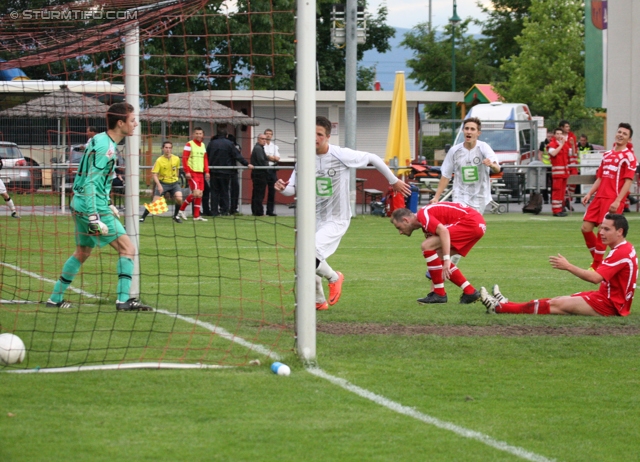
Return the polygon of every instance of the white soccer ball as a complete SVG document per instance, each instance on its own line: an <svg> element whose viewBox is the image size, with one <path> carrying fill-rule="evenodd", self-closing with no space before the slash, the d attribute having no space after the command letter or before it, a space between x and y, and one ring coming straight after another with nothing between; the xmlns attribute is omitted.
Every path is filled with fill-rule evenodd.
<svg viewBox="0 0 640 462"><path fill-rule="evenodd" d="M22 363L25 358L26 350L24 343L18 336L10 333L6 333L4 334L0 334L0 365L10 365L18 363Z"/></svg>

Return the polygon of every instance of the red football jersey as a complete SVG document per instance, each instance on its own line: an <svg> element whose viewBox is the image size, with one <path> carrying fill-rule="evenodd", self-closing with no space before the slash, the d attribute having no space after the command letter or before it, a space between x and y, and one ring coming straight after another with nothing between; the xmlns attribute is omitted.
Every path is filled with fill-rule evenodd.
<svg viewBox="0 0 640 462"><path fill-rule="evenodd" d="M612 150L605 152L602 160L597 172L596 176L602 180L596 193L597 197L614 199L618 196L626 178L633 179L635 174L637 163L633 150L627 145L625 150L619 152Z"/></svg>
<svg viewBox="0 0 640 462"><path fill-rule="evenodd" d="M613 248L596 271L604 278L600 285L599 292L611 301L621 316L627 316L630 311L634 294L638 272L638 261L635 249L630 243L624 241Z"/></svg>
<svg viewBox="0 0 640 462"><path fill-rule="evenodd" d="M568 156L569 154L569 144L566 140L560 151L557 155L553 156L549 156L551 161L552 169L552 176L561 178L568 177L568 168L567 166L569 162ZM554 137L547 146L547 151L559 148L559 143Z"/></svg>
<svg viewBox="0 0 640 462"><path fill-rule="evenodd" d="M438 203L425 206L417 212L417 218L421 225L425 234L435 235L436 228L440 223L447 227L468 220L479 221L483 223L482 215L475 210L465 205L459 203L445 202Z"/></svg>

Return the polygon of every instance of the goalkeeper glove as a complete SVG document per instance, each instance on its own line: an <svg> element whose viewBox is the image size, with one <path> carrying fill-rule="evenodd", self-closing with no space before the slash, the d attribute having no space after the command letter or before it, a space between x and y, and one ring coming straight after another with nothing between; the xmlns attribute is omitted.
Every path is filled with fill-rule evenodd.
<svg viewBox="0 0 640 462"><path fill-rule="evenodd" d="M100 221L100 217L97 213L89 215L89 233L95 235L105 235L109 232L108 228L106 224Z"/></svg>

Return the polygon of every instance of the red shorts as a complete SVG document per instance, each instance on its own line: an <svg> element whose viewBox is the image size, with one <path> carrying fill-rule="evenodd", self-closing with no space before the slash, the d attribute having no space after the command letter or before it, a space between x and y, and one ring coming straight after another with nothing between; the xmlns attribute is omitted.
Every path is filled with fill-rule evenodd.
<svg viewBox="0 0 640 462"><path fill-rule="evenodd" d="M191 191L197 190L204 191L205 181L203 172L191 172L191 179L188 180L188 184Z"/></svg>
<svg viewBox="0 0 640 462"><path fill-rule="evenodd" d="M613 303L608 298L598 291L589 291L587 292L582 292L574 294L571 296L583 298L592 309L602 316L620 316L620 314Z"/></svg>
<svg viewBox="0 0 640 462"><path fill-rule="evenodd" d="M483 218L481 216L477 219L473 218L468 218L454 225L447 226L447 230L449 231L452 249L455 249L461 256L466 256L476 243L484 236L486 229L486 225Z"/></svg>
<svg viewBox="0 0 640 462"><path fill-rule="evenodd" d="M596 196L588 206L582 221L594 223L599 226L603 221L605 216L609 213L609 209L614 199L606 198L599 198ZM624 209L625 201L621 201L620 205L616 213L621 214Z"/></svg>

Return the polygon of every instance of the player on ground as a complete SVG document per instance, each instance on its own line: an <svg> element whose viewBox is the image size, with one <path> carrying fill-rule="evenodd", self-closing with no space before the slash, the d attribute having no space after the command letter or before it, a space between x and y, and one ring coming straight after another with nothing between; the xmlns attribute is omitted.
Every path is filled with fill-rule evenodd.
<svg viewBox="0 0 640 462"><path fill-rule="evenodd" d="M111 178L116 167L117 157L117 144L127 136L131 136L137 124L134 114L134 109L129 103L115 103L107 111L107 131L94 136L87 145L80 162L73 186L74 194L71 205L76 228L76 250L63 266L61 276L54 286L53 292L45 305L50 308L70 308L71 304L63 299L64 292L73 281L83 264L89 257L96 246L102 247L107 244L111 245L119 254L117 265L118 278L116 307L117 311L150 311L151 307L142 304L139 300L129 297L134 265L135 248L118 219L117 209L110 202Z"/></svg>
<svg viewBox="0 0 640 462"><path fill-rule="evenodd" d="M187 216L184 212L189 204L194 203L194 221L206 221L208 220L201 216L202 210L202 198L205 184L210 178L208 160L205 143L203 143L204 131L199 127L195 127L193 135L193 139L187 143L184 149L182 163L189 186L192 192L181 205L178 216L183 220L187 220Z"/></svg>
<svg viewBox="0 0 640 462"><path fill-rule="evenodd" d="M182 223L182 221L178 216L179 210L182 203L182 191L179 180L180 157L172 154L172 143L166 140L163 144L163 154L156 161L152 170L152 175L155 186L154 190L153 203L163 195L167 198L172 198L175 202L173 220L177 223ZM146 218L149 214L149 210L145 209L143 215L140 219L140 222L144 222Z"/></svg>
<svg viewBox="0 0 640 462"><path fill-rule="evenodd" d="M2 196L6 204L9 208L11 212L11 217L18 219L21 217L17 213L17 211L14 203L7 191L6 187L3 181L0 178L0 196ZM3 165L2 159L0 157L0 170L2 169Z"/></svg>
<svg viewBox="0 0 640 462"><path fill-rule="evenodd" d="M464 290L460 298L460 303L465 304L473 303L480 298L480 294L467 280L461 272L451 260L454 255L466 256L471 249L484 235L486 231L486 224L481 214L466 205L457 203L441 202L423 207L415 214L407 209L397 209L392 213L391 222L402 235L411 236L414 230L422 229L426 239L422 242L421 248L433 283L433 291L423 298L417 300L419 304L447 303L448 299L444 286L444 282L447 278Z"/></svg>
<svg viewBox="0 0 640 462"><path fill-rule="evenodd" d="M597 179L582 201L586 207L593 196L593 201L589 204L584 216L581 229L587 247L593 258L591 269L596 270L602 261L606 246L600 239L600 232L596 235L593 231L595 227L600 225L607 213L622 214L625 204L625 200L632 184L636 169L636 159L630 142L633 134L631 126L627 123L620 123L616 135L613 149L604 153L601 163L596 173Z"/></svg>
<svg viewBox="0 0 640 462"><path fill-rule="evenodd" d="M599 290L577 293L570 296L562 296L549 299L538 299L523 303L512 303L501 294L497 284L493 289L493 296L489 295L485 288L481 287L482 301L487 308L487 313L580 315L589 316L627 316L630 312L635 289L638 270L638 261L635 249L625 238L628 231L628 222L622 214L607 214L599 229L601 240L611 248L611 252L595 272L586 270L571 264L560 254L549 258L552 268L567 271L585 281L600 285Z"/></svg>
<svg viewBox="0 0 640 462"><path fill-rule="evenodd" d="M332 125L327 118L319 116L316 120L316 231L315 237L316 251L316 310L325 310L339 301L344 276L330 267L325 260L337 250L341 239L348 229L351 217L349 186L350 173L348 168L361 168L371 164L384 175L394 190L400 192L406 196L410 194L409 186L397 178L378 155L349 149L329 144ZM276 190L287 196L293 196L296 191L296 170L294 169L288 183L280 179L274 185ZM322 278L329 280L329 296L328 305L323 291Z"/></svg>

